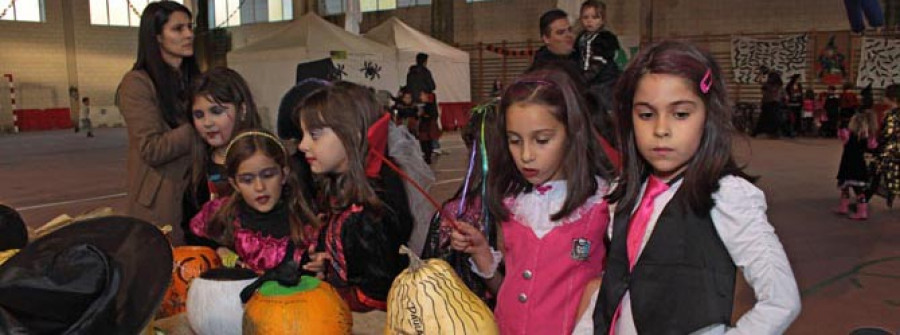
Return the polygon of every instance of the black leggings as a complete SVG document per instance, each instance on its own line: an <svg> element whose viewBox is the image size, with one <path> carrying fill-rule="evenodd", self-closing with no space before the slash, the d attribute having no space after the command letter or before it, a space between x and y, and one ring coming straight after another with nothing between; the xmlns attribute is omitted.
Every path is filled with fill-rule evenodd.
<svg viewBox="0 0 900 335"><path fill-rule="evenodd" d="M424 159L427 164L431 164L432 163L432 159L433 147L432 140L420 140L420 147L424 155Z"/></svg>

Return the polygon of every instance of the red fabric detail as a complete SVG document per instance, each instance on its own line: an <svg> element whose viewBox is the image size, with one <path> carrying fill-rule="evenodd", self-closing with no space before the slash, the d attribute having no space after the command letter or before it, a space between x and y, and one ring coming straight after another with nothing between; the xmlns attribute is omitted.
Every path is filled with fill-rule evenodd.
<svg viewBox="0 0 900 335"><path fill-rule="evenodd" d="M210 195L210 199L216 199L219 193L215 185L212 181L208 180L207 181L207 185Z"/></svg>
<svg viewBox="0 0 900 335"><path fill-rule="evenodd" d="M352 213L358 213L362 211L364 207L354 204L352 206L351 204L350 211Z"/></svg>
<svg viewBox="0 0 900 335"><path fill-rule="evenodd" d="M604 152L616 171L621 171L622 167L622 162L620 153L613 147L610 144L607 140L598 134L597 137L600 145Z"/></svg>
<svg viewBox="0 0 900 335"><path fill-rule="evenodd" d="M849 92L843 92L840 97L840 108L854 108L859 105L859 101L856 94L848 91Z"/></svg>
<svg viewBox="0 0 900 335"><path fill-rule="evenodd" d="M325 249L332 257L332 270L334 270L342 282L346 283L348 280L347 268L345 256L343 249L343 242L341 238L343 226L344 223L351 213L348 211L344 211L333 219L328 225L325 238Z"/></svg>
<svg viewBox="0 0 900 335"><path fill-rule="evenodd" d="M389 124L391 118L389 113L385 113L382 117L369 127L367 134L367 138L369 146L365 162L366 172L366 176L370 178L375 178L379 176L379 172L381 168L382 160L383 155L376 155L385 151L387 145Z"/></svg>
<svg viewBox="0 0 900 335"><path fill-rule="evenodd" d="M352 312L365 313L377 309L384 311L386 310L386 302L376 300L365 295L357 287L342 287L340 288L335 288L341 298L345 301Z"/></svg>
<svg viewBox="0 0 900 335"><path fill-rule="evenodd" d="M374 299L367 296L359 289L354 289L356 296L357 300L364 305L369 307L383 311L386 311L386 302Z"/></svg>
<svg viewBox="0 0 900 335"><path fill-rule="evenodd" d="M442 207L439 203L414 180L407 175L403 170L398 167L385 157L380 152L376 152L376 156L380 157L382 162L386 163L388 167L397 172L400 177L405 181L411 185L419 192L424 196L427 201L433 205L436 210L440 211ZM456 222L452 219L449 220L451 224L456 230Z"/></svg>

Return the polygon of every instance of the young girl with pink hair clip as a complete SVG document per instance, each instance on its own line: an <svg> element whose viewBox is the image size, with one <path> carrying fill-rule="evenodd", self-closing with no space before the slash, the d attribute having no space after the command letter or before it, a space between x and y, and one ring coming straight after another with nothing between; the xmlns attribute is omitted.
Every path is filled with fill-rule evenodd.
<svg viewBox="0 0 900 335"><path fill-rule="evenodd" d="M720 68L709 54L688 43L668 41L644 49L626 69L616 91L616 109L624 166L621 176L609 199L617 204L609 233L611 238L605 271L593 311L593 320L583 320L585 326L593 325L592 334L783 334L800 312L800 296L787 256L767 217L765 195L736 162L732 154L733 127L725 82ZM738 267L758 299L753 307L732 324L735 283Z"/></svg>

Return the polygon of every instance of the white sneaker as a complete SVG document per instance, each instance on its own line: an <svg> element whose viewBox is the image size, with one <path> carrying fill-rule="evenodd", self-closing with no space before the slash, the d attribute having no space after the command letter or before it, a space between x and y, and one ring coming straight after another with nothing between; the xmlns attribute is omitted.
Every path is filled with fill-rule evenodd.
<svg viewBox="0 0 900 335"><path fill-rule="evenodd" d="M432 153L438 155L440 155L444 154L444 151L438 148L437 149L433 149Z"/></svg>

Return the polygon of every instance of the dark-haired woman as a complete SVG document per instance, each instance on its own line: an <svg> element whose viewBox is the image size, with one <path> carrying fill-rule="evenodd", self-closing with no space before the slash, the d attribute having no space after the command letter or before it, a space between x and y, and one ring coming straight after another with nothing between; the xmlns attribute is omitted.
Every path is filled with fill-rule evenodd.
<svg viewBox="0 0 900 335"><path fill-rule="evenodd" d="M129 215L146 220L157 225L171 225L173 229L171 240L174 246L183 244L183 231L180 225L182 214L182 197L188 184L189 169L192 161L190 154L194 145L194 131L188 118L186 89L191 81L199 72L193 57L193 44L192 15L184 5L169 1L149 3L142 14L138 40L137 59L131 71L124 76L117 91L117 104L126 122L129 140L127 186L127 211Z"/></svg>

